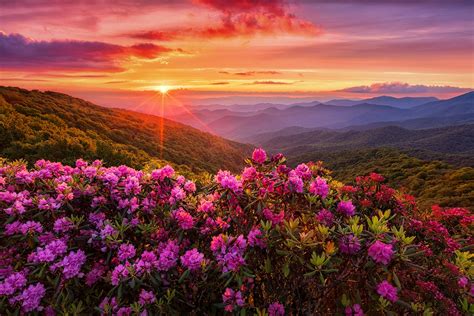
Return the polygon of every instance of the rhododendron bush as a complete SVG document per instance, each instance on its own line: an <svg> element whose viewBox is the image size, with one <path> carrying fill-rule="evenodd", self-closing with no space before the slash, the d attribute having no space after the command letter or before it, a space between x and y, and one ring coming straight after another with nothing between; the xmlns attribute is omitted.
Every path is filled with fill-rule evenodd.
<svg viewBox="0 0 474 316"><path fill-rule="evenodd" d="M417 209L413 198L401 194L383 184L384 178L376 174L357 178L354 186L345 186L332 179L320 163L301 164L294 169L287 168L282 154L269 158L263 150L257 149L240 176L222 170L211 179L192 182L177 174L168 166L149 172L139 171L123 166L106 168L98 161L90 163L80 160L72 167L41 160L30 170L20 163L4 163L0 168L1 245L0 260L0 309L1 313L88 314L120 315L253 313L261 315L310 314L428 314L459 315L474 312L472 235L473 217L469 210L434 208L428 212Z"/></svg>

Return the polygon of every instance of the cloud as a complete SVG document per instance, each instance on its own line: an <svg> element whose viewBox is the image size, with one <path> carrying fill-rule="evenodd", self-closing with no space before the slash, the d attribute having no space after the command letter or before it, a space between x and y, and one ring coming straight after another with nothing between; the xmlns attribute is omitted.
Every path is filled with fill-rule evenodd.
<svg viewBox="0 0 474 316"><path fill-rule="evenodd" d="M220 82L214 82L210 84L212 85L225 85L229 84L229 82L225 82L224 81Z"/></svg>
<svg viewBox="0 0 474 316"><path fill-rule="evenodd" d="M153 59L165 53L182 50L174 50L166 47L148 43L142 43L130 46L124 46L102 42L83 41L71 40L62 40L40 41L28 38L20 34L7 34L0 31L0 66L9 69L47 69L81 71L121 71L120 61L133 57L144 59Z"/></svg>
<svg viewBox="0 0 474 316"><path fill-rule="evenodd" d="M281 72L275 71L252 71L240 72L236 72L232 73L227 71L219 71L220 74L234 75L239 76L247 76L266 75L275 75L282 74Z"/></svg>
<svg viewBox="0 0 474 316"><path fill-rule="evenodd" d="M185 30L177 31L167 30L169 31L161 31L149 30L147 31L143 31L133 32L126 34L126 36L132 38L148 40L165 41L171 41L181 37Z"/></svg>
<svg viewBox="0 0 474 316"><path fill-rule="evenodd" d="M378 94L383 93L389 94L422 93L449 93L464 92L471 91L471 89L451 86L423 85L411 85L407 83L397 82L388 82L384 83L375 83L369 86L365 85L346 88L338 91L342 92L357 93L374 93Z"/></svg>
<svg viewBox="0 0 474 316"><path fill-rule="evenodd" d="M220 13L220 23L216 26L211 27L204 29L199 32L200 36L208 38L221 37L252 36L260 34L296 34L310 36L316 35L319 31L313 23L297 17L289 11L289 7L284 1L276 0L235 0L231 1L219 0L197 0L194 2L202 4Z"/></svg>
<svg viewBox="0 0 474 316"><path fill-rule="evenodd" d="M255 81L252 83L250 84L257 85L290 85L294 83L292 82L274 81Z"/></svg>
<svg viewBox="0 0 474 316"><path fill-rule="evenodd" d="M207 7L218 14L218 21L215 25L207 27L190 27L176 28L168 30L144 30L125 34L127 37L151 40L168 41L176 39L189 38L203 38L208 39L217 38L250 37L258 35L267 35L292 34L304 36L314 36L321 32L312 22L299 18L295 14L291 12L288 4L282 0L194 0L193 3Z"/></svg>

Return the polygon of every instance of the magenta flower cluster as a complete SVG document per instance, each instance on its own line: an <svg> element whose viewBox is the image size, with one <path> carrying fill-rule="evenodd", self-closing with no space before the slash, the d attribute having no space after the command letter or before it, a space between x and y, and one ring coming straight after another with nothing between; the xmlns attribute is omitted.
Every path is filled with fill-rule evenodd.
<svg viewBox="0 0 474 316"><path fill-rule="evenodd" d="M391 260L394 253L393 246L390 244L386 244L378 240L377 240L369 247L368 252L369 255L375 262L380 263L385 265L389 264Z"/></svg>

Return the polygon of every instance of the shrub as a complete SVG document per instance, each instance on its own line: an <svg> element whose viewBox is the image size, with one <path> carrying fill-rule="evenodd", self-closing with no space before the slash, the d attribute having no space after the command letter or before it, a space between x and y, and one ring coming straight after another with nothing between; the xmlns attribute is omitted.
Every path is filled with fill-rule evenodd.
<svg viewBox="0 0 474 316"><path fill-rule="evenodd" d="M295 169L287 168L282 154L269 158L259 149L239 177L222 170L211 180L194 183L177 174L168 166L148 172L138 171L125 166L106 168L98 160L90 164L78 159L74 167L41 160L30 171L22 163L4 163L0 169L1 244L0 261L0 310L6 313L84 314L99 313L106 315L151 314L212 314L252 312L261 315L306 314L419 314L435 312L452 316L473 312L472 230L473 216L468 209L446 209L436 206L429 213L418 210L412 197L401 194L384 184L384 178L377 174L357 178L355 186L346 186L332 179L320 163L299 164Z"/></svg>

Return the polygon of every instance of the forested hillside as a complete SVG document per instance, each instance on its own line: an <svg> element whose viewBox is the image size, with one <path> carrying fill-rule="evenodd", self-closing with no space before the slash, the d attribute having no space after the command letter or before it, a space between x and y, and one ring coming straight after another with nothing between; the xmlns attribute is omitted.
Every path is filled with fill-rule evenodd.
<svg viewBox="0 0 474 316"><path fill-rule="evenodd" d="M429 161L419 159L395 149L383 148L377 149L364 149L329 152L315 151L302 155L290 158L290 163L295 165L301 162L311 160L315 161L322 160L327 167L333 170L333 176L338 180L349 182L359 175L366 175L372 172L376 172L382 174L390 185L401 187L401 190L416 197L419 205L427 207L433 204L439 204L443 206L460 206L474 209L474 167L455 167L447 163L439 161Z"/></svg>
<svg viewBox="0 0 474 316"><path fill-rule="evenodd" d="M173 164L190 166L195 171L215 171L221 168L238 170L243 163L244 155L249 152L250 147L203 132L182 124L158 117L129 111L104 108L85 101L55 92L30 91L18 88L0 87L0 156L12 159L24 159L31 163L39 159L46 159L70 164L79 158L90 160L101 159L108 165L126 164L133 167L140 168L154 159L160 158ZM164 146L160 144L160 127L163 122Z"/></svg>
<svg viewBox="0 0 474 316"><path fill-rule="evenodd" d="M474 166L474 124L420 130L410 130L395 126L390 126L366 130L335 131L331 130L318 130L290 135L280 135L266 140L257 144L275 152L280 151L289 156L297 156L315 152L334 152L351 149L390 147L404 150L421 159L433 160L438 159L460 166Z"/></svg>

